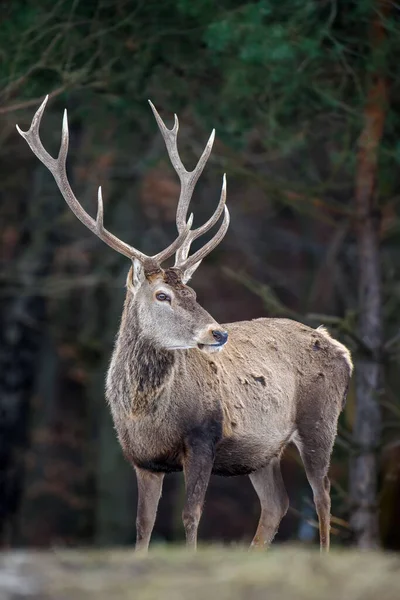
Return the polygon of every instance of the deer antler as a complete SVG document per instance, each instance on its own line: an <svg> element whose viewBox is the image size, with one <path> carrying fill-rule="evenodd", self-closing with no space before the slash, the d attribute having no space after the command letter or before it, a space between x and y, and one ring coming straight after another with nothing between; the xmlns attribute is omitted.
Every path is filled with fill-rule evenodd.
<svg viewBox="0 0 400 600"><path fill-rule="evenodd" d="M193 219L193 214L189 219L179 230L179 235L172 244L162 251L151 257L146 255L135 248L127 244L105 229L103 225L103 206L101 186L98 191L98 207L96 221L91 217L83 208L75 196L70 186L66 172L66 160L68 151L69 135L67 116L67 110L64 111L61 144L58 157L54 158L46 151L40 139L39 132L40 123L48 100L47 96L34 116L29 130L25 133L16 125L18 132L27 142L34 153L39 159L51 172L65 200L72 211L83 224L113 249L131 259L137 258L147 269L159 268L160 264L175 253L188 237Z"/></svg>
<svg viewBox="0 0 400 600"><path fill-rule="evenodd" d="M226 200L226 177L224 173L222 188L219 203L214 213L206 223L190 232L181 246L177 249L174 267L184 271L191 269L191 273L198 267L202 259L218 245L225 235L229 225L229 212L225 204ZM215 135L215 129L211 134L206 146L194 170L190 172L186 170L180 158L177 146L177 138L179 123L176 113L173 129L168 129L151 101L149 100L150 105L164 139L171 162L181 182L181 191L176 216L176 223L179 234L184 231L186 224L186 217L191 198L196 184L210 155ZM224 219L218 231L212 239L190 257L188 256L192 242L213 227L221 216L224 211Z"/></svg>

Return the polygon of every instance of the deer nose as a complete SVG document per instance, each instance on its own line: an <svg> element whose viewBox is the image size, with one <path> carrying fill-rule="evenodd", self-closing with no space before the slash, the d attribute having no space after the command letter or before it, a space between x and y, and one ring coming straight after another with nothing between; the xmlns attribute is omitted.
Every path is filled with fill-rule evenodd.
<svg viewBox="0 0 400 600"><path fill-rule="evenodd" d="M214 330L211 332L213 337L219 345L221 345L225 344L228 338L228 333L223 331L218 330Z"/></svg>

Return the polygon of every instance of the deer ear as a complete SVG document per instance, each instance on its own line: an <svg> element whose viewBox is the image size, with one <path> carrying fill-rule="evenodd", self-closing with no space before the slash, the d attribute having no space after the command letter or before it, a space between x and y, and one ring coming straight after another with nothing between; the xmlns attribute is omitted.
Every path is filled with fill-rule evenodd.
<svg viewBox="0 0 400 600"><path fill-rule="evenodd" d="M201 264L202 260L200 260L192 266L185 270L185 271L182 277L182 282L185 284L189 281L196 270L199 266Z"/></svg>
<svg viewBox="0 0 400 600"><path fill-rule="evenodd" d="M132 266L129 271L126 284L127 288L134 294L137 292L145 279L145 275L143 265L137 259L133 259Z"/></svg>

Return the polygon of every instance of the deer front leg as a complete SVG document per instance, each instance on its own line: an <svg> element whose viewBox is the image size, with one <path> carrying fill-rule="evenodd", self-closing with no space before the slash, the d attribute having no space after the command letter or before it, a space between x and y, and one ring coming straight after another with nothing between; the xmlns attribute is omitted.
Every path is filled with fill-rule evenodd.
<svg viewBox="0 0 400 600"><path fill-rule="evenodd" d="M182 516L186 537L186 544L189 549L196 550L197 544L197 533L203 507L206 491L208 486L214 459L214 447L211 442L200 437L193 437L187 441L185 456L183 462L186 491L185 503Z"/></svg>
<svg viewBox="0 0 400 600"><path fill-rule="evenodd" d="M136 551L142 551L147 552L152 531L154 526L159 500L161 496L164 473L156 473L140 469L135 467L137 477L138 493L138 503L136 525Z"/></svg>

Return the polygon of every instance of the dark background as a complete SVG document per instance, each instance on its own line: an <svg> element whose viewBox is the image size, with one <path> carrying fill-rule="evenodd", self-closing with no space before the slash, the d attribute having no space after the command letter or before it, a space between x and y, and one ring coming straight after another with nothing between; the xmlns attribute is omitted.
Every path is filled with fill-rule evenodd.
<svg viewBox="0 0 400 600"><path fill-rule="evenodd" d="M194 195L195 226L207 220L218 202L222 173L227 172L231 226L225 239L203 263L191 282L201 303L220 323L263 316L289 316L314 326L324 323L352 352L357 366L332 459L333 543L400 549L399 252L400 146L399 5L381 0L261 0L252 2L199 0L38 0L34 2L1 2L0 8L0 547L133 544L135 536L136 485L133 471L121 454L104 397L105 374L122 309L128 261L108 248L80 224L67 207L51 177L15 130L16 122L25 130L45 94L51 95L41 126L43 144L55 155L58 151L63 107L68 107L71 138L68 167L71 184L84 207L94 216L98 184L103 186L106 228L149 255L159 251L174 238L179 185L146 99L151 99L169 126L174 111L180 116L180 152L188 168L194 166L213 127L218 130L214 150ZM201 541L250 542L258 521L258 500L246 477L227 479L212 478L200 531ZM296 452L289 449L282 468L292 504L276 540L317 541L312 497ZM159 542L182 540L181 512L184 487L181 475L167 477L154 535ZM364 535L353 526L362 510L365 517Z"/></svg>

